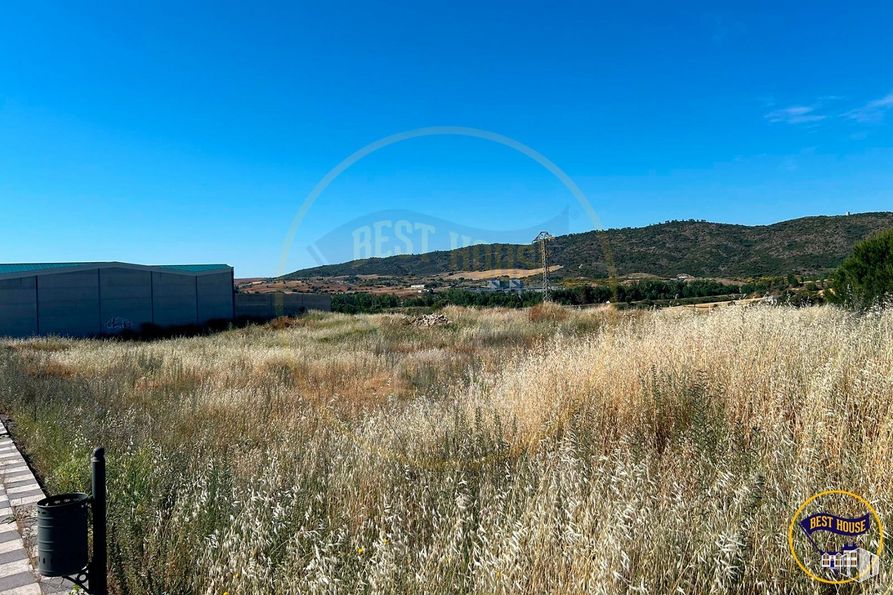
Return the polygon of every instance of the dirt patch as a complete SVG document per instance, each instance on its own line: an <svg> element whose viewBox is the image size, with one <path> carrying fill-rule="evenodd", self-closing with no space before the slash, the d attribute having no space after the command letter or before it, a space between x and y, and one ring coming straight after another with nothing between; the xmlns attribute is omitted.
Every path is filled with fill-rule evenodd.
<svg viewBox="0 0 893 595"><path fill-rule="evenodd" d="M10 342L5 346L13 350L23 352L47 352L52 353L57 352L66 351L72 348L74 344L70 341L50 337L46 338L35 338L20 342Z"/></svg>
<svg viewBox="0 0 893 595"><path fill-rule="evenodd" d="M42 378L53 377L63 379L74 379L80 375L78 370L74 367L55 361L50 360L39 362L33 362L25 366L24 370L27 375L33 378Z"/></svg>
<svg viewBox="0 0 893 595"><path fill-rule="evenodd" d="M452 324L452 321L448 319L445 315L437 313L432 313L415 318L410 321L410 325L417 327L429 327L446 326Z"/></svg>
<svg viewBox="0 0 893 595"><path fill-rule="evenodd" d="M509 269L493 269L482 271L462 271L446 275L442 278L457 280L455 279L478 280L491 279L501 277L520 278L524 278L543 274L542 267L533 269L523 269L519 268ZM548 267L550 273L562 269L563 265L552 265Z"/></svg>
<svg viewBox="0 0 893 595"><path fill-rule="evenodd" d="M569 314L568 310L560 305L550 302L537 304L529 309L528 316L530 321L533 322L547 321L558 322L565 320Z"/></svg>

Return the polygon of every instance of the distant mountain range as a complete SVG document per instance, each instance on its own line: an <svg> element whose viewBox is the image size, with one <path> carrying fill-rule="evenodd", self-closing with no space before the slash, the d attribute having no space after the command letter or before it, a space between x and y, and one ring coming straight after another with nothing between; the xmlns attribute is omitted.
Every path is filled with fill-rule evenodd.
<svg viewBox="0 0 893 595"><path fill-rule="evenodd" d="M735 278L794 274L815 275L827 273L844 260L856 242L874 233L893 227L893 211L836 216L818 216L801 218L762 226L750 226L691 220L666 222L645 227L613 229L560 236L548 243L549 264L563 267L552 276L566 277L603 278L614 274L623 278L640 274L668 277L684 274L700 277L731 277ZM541 266L539 249L531 244L487 244L445 251L358 260L300 270L283 277L290 279L355 275L410 276L429 276L467 271L520 268L533 269Z"/></svg>

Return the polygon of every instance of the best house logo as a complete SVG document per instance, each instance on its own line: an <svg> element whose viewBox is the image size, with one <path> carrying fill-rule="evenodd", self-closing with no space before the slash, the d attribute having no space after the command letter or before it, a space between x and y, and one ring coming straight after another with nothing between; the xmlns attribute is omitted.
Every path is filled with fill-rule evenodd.
<svg viewBox="0 0 893 595"><path fill-rule="evenodd" d="M877 577L880 572L880 559L883 549L883 525L876 511L866 499L854 493L842 490L827 490L814 495L802 503L789 522L788 539L790 551L799 567L813 580L835 585L866 581Z"/></svg>
<svg viewBox="0 0 893 595"><path fill-rule="evenodd" d="M531 227L506 231L499 231L470 227L410 210L392 210L369 213L344 224L315 241L307 248L318 265L411 254L418 254L424 263L432 251L454 251L459 248L469 248L469 250L451 253L450 267L454 270L473 270L474 263L482 261L491 269L535 268L539 266L539 254L527 245L517 244L518 237L532 239L541 229L547 229L556 235L564 235L570 232L569 211L565 209L556 216ZM501 251L487 250L485 245L496 243L506 244Z"/></svg>
<svg viewBox="0 0 893 595"><path fill-rule="evenodd" d="M568 210L563 211L551 220L524 230L514 230L510 233L472 228L412 212L372 212L331 231L308 247L311 256L319 265L367 258L377 258L438 250L450 250L497 242L514 243L519 237L525 238L545 228L558 235L569 232ZM279 261L278 276L287 274L290 251L308 211L334 180L358 162L378 151L396 144L426 137L455 136L473 138L503 146L525 156L542 167L564 186L595 229L602 229L601 224L594 208L584 193L571 177L543 154L512 138L491 131L459 126L435 126L405 131L379 139L357 150L328 171L305 199L296 213L284 240ZM598 234L610 279L616 278L613 256L606 234ZM517 259L501 258L492 264L493 268L500 268L500 262L512 264ZM460 269L463 263L456 262L456 267Z"/></svg>

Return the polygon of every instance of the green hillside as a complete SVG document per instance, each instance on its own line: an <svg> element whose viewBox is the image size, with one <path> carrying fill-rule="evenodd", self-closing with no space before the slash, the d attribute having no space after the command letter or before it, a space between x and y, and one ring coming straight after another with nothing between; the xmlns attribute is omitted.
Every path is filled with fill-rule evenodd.
<svg viewBox="0 0 893 595"><path fill-rule="evenodd" d="M764 226L750 226L693 221L673 221L640 228L627 228L588 232L558 237L549 244L549 264L561 264L564 268L556 276L599 278L611 275L609 262L613 262L614 274L624 276L639 273L668 277L684 274L700 277L745 277L794 274L811 275L826 273L841 263L857 241L879 231L893 227L893 211L839 216L807 217ZM374 274L392 276L423 276L462 271L478 271L499 268L536 268L540 259L533 245L491 244L430 253L367 259L300 270L285 276L289 278Z"/></svg>

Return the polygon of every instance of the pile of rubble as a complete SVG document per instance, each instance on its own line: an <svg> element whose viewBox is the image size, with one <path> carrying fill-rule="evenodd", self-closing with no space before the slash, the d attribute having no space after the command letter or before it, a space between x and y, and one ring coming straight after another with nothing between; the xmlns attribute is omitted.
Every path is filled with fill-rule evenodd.
<svg viewBox="0 0 893 595"><path fill-rule="evenodd" d="M412 320L410 324L417 327L428 327L443 326L451 324L451 322L444 314L433 313L417 317Z"/></svg>

